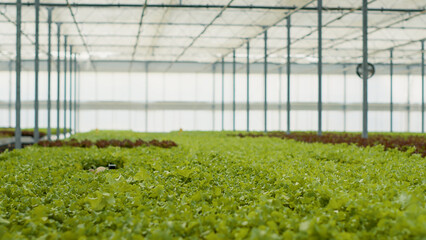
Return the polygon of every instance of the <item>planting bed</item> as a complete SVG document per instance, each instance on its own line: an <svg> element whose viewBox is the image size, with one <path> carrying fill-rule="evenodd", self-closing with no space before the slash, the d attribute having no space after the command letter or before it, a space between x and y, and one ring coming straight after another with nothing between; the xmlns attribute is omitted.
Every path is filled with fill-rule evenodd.
<svg viewBox="0 0 426 240"><path fill-rule="evenodd" d="M7 138L14 137L15 133L15 129L13 128L0 128L0 138ZM26 136L29 137L33 137L34 135L34 130L30 128L28 129L22 129L21 134L24 138ZM43 128L39 129L39 137L41 138L46 136L47 134L47 129ZM55 129L51 129L51 133L52 135L56 134L56 127ZM63 129L61 129L60 132L63 133Z"/></svg>
<svg viewBox="0 0 426 240"><path fill-rule="evenodd" d="M377 146L358 147L354 145L336 145L317 143L307 143L276 138L241 138L229 137L229 133L190 133L148 134L125 132L101 132L75 135L78 142L87 139L93 142L102 139L136 140L171 139L179 145L172 148L148 147L125 148L117 147L98 148L94 146L86 148L77 148L68 146L49 148L31 146L19 151L6 152L0 155L0 239L38 238L43 239L221 239L423 239L426 235L426 159L420 155ZM118 168L95 174L87 170L94 166L105 166L114 163Z"/></svg>
<svg viewBox="0 0 426 240"><path fill-rule="evenodd" d="M79 141L73 138L71 140L67 141L58 140L54 141L40 141L36 144L39 146L46 147L61 147L65 146L74 147L89 148L95 146L98 148L116 147L127 148L131 148L145 146L153 146L157 147L166 148L176 147L178 145L174 142L169 140L164 140L160 141L155 139L149 141L145 141L141 139L137 139L136 141L132 141L127 139L121 140L114 139L110 140L106 140L104 139L93 142L93 141L86 139Z"/></svg>
<svg viewBox="0 0 426 240"><path fill-rule="evenodd" d="M361 134L353 133L334 133L330 132L326 133L319 137L316 132L295 132L288 134L285 132L271 132L266 134L260 133L241 133L236 136L243 137L274 137L284 139L292 139L298 141L310 143L315 142L337 144L346 143L364 147L368 146L383 145L385 150L395 148L402 151L407 151L420 154L424 157L426 157L426 134L409 134L405 133L401 134L395 133L394 134L386 133L382 134L378 133L374 133L369 135L368 139L362 139Z"/></svg>
<svg viewBox="0 0 426 240"><path fill-rule="evenodd" d="M0 137L14 137L15 135L15 130L11 129L0 129ZM34 133L34 131L32 130L22 130L21 133L22 136L26 136L33 137ZM41 138L47 135L45 132L41 131L39 133L40 138Z"/></svg>
<svg viewBox="0 0 426 240"><path fill-rule="evenodd" d="M13 128L0 128L0 153L1 153L7 150L13 150L15 147L15 138L14 140L15 133L15 129ZM33 139L34 133L33 129L22 129L21 134L22 138L21 139L21 146L24 147L30 146L34 144L34 140ZM39 129L39 137L42 138L46 137L47 133L47 129ZM52 135L56 135L56 129L52 129ZM61 133L63 132L61 129Z"/></svg>
<svg viewBox="0 0 426 240"><path fill-rule="evenodd" d="M14 149L15 148L15 144L13 143L9 144L3 145L0 146L0 154L7 150L9 151ZM28 146L34 145L31 143L21 143L21 146L24 148Z"/></svg>

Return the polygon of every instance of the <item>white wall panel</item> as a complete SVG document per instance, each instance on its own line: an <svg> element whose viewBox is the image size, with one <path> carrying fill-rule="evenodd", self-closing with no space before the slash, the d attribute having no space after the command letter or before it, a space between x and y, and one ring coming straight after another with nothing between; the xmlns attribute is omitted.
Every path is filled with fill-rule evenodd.
<svg viewBox="0 0 426 240"><path fill-rule="evenodd" d="M80 131L87 131L93 129L132 129L138 131L145 131L145 98L146 74L142 72L133 73L107 72L81 72L80 77L80 86L79 95L82 103L97 101L120 102L130 102L135 109L115 109L93 110L85 109L80 111L79 120ZM213 102L213 75L208 73L148 73L148 103L175 102L185 102L190 103L201 102L208 104ZM212 110L199 110L195 104L192 110L162 109L150 109L148 113L148 131L168 131L182 129L189 130L212 130ZM287 120L286 116L287 82L286 72L281 74L281 122L279 122L280 114L277 107L280 97L280 76L276 73L268 73L268 103L276 107L268 107L268 130L286 130ZM394 75L394 104L421 104L421 78L417 75ZM315 103L317 99L317 76L313 74L299 75L291 77L291 103ZM236 77L236 101L239 105L236 114L236 130L246 130L246 111L247 89L245 67L238 66ZM323 75L323 103L343 104L344 95L343 75ZM394 131L421 131L420 112L418 107L409 111L394 110ZM378 75L369 80L369 103L389 104L390 95L389 76ZM291 130L317 130L317 112L313 110L293 110L291 114ZM232 100L233 96L232 68L227 65L225 77L225 96L224 130L233 130ZM9 72L0 72L0 126L9 126L9 111L7 106L9 98ZM250 103L262 107L264 99L264 74L250 74ZM222 99L222 87L221 64L217 64L214 84L216 109L215 114L215 129L219 131L222 127L221 103ZM390 131L390 111L369 111L369 131ZM327 131L344 131L344 111L332 111L324 110L323 129ZM347 104L361 103L362 83L357 76L347 75ZM34 72L25 71L22 75L22 101L32 104L34 97ZM361 131L361 111L348 110L346 116L346 131ZM264 130L264 112L260 109L250 111L250 129L260 131ZM52 120L52 127L56 128L56 110L57 82L56 73L52 73ZM33 127L34 117L33 109L22 109L22 128ZM47 72L40 72L40 101L47 101ZM47 113L45 106L41 106L40 117L40 127L47 127ZM12 102L15 97L15 78L12 74ZM63 103L63 75L61 78L60 102ZM11 113L12 126L14 124L14 104ZM60 126L63 126L63 114L61 109Z"/></svg>

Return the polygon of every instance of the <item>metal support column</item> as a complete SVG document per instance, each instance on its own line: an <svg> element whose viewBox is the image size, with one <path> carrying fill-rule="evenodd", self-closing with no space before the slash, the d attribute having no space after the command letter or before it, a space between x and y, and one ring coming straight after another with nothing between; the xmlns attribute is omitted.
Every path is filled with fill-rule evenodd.
<svg viewBox="0 0 426 240"><path fill-rule="evenodd" d="M128 81L128 85L127 89L128 93L127 96L130 107L130 109L128 111L128 130L132 131L132 111L133 107L132 100L132 91L133 85L132 87L131 71L129 70L127 74Z"/></svg>
<svg viewBox="0 0 426 240"><path fill-rule="evenodd" d="M149 83L148 74L149 68L149 64L150 63L146 62L145 67L145 132L148 132L148 96L149 90L148 92Z"/></svg>
<svg viewBox="0 0 426 240"><path fill-rule="evenodd" d="M80 115L81 97L81 69L79 65L79 64L76 63L76 71L78 85L77 87L78 91L76 107L77 113L78 118L77 116L76 130L78 131L80 128Z"/></svg>
<svg viewBox="0 0 426 240"><path fill-rule="evenodd" d="M39 140L39 96L38 92L39 88L39 22L40 4L40 0L35 0L35 59L34 64L35 64L34 68L35 74L35 90L34 111L34 132L33 134L34 142L38 142Z"/></svg>
<svg viewBox="0 0 426 240"><path fill-rule="evenodd" d="M13 65L12 61L9 61L9 92L8 109L8 124L9 128L13 127L12 126L12 63Z"/></svg>
<svg viewBox="0 0 426 240"><path fill-rule="evenodd" d="M344 113L343 120L343 131L346 132L347 130L347 125L346 127L347 121L347 86L347 74L346 65L343 65L343 75L344 79L343 90L343 98L344 96L343 103L343 115Z"/></svg>
<svg viewBox="0 0 426 240"><path fill-rule="evenodd" d="M246 72L247 78L247 102L246 106L247 122L247 132L251 131L250 130L250 99L249 95L250 85L250 43L248 40L247 45L247 61L246 66L247 74Z"/></svg>
<svg viewBox="0 0 426 240"><path fill-rule="evenodd" d="M278 95L279 99L278 104L278 117L279 131L281 131L282 113L282 68L280 67L278 71L279 71L279 82Z"/></svg>
<svg viewBox="0 0 426 240"><path fill-rule="evenodd" d="M21 109L21 98L20 94L21 74L21 28L22 8L22 4L21 0L17 0L16 11L16 70L16 89L15 112L16 116L15 135L15 149L22 149L21 138L21 123L20 119Z"/></svg>
<svg viewBox="0 0 426 240"><path fill-rule="evenodd" d="M65 35L64 38L64 107L63 105L64 111L64 126L63 130L64 138L66 138L67 130L67 37L69 37Z"/></svg>
<svg viewBox="0 0 426 240"><path fill-rule="evenodd" d="M322 134L322 0L318 0L318 135L321 136Z"/></svg>
<svg viewBox="0 0 426 240"><path fill-rule="evenodd" d="M422 126L421 124L422 133L426 132L425 131L425 96L424 92L425 88L424 80L425 76L425 72L424 65L425 65L424 60L424 55L425 51L424 46L424 41L425 40L421 41L421 65L422 83L422 99L421 108L422 116Z"/></svg>
<svg viewBox="0 0 426 240"><path fill-rule="evenodd" d="M60 137L60 60L61 62L60 56L60 52L61 40L60 36L61 28L61 23L57 23L57 99L56 103L57 113L57 121L56 136L58 140Z"/></svg>
<svg viewBox="0 0 426 240"><path fill-rule="evenodd" d="M362 63L363 71L363 118L362 137L364 138L368 138L368 94L367 96L368 90L368 8L367 10L368 5L368 1L366 0L362 0L363 5L362 6L362 18L363 26L362 24L363 40L363 65Z"/></svg>
<svg viewBox="0 0 426 240"><path fill-rule="evenodd" d="M48 141L51 141L51 60L52 62L51 53L51 34L52 14L53 8L47 8L48 14L48 52L47 69L47 73L48 81L47 86L48 90L47 103L47 135Z"/></svg>
<svg viewBox="0 0 426 240"><path fill-rule="evenodd" d="M70 136L72 133L72 95L72 83L73 65L73 46L70 45L69 58L69 92L70 96L69 97L69 130Z"/></svg>
<svg viewBox="0 0 426 240"><path fill-rule="evenodd" d="M233 51L233 131L237 130L236 129L235 124L236 101L235 103L235 94L236 88L235 90L236 73L236 63L235 48Z"/></svg>
<svg viewBox="0 0 426 240"><path fill-rule="evenodd" d="M393 132L393 49L390 49L390 132Z"/></svg>
<svg viewBox="0 0 426 240"><path fill-rule="evenodd" d="M290 119L291 109L290 92L291 80L290 82L291 76L291 29L291 20L290 15L287 19L287 64L286 62L287 68L287 134L290 134Z"/></svg>
<svg viewBox="0 0 426 240"><path fill-rule="evenodd" d="M222 124L221 122L222 127L222 131L224 131L224 75L225 67L224 58L222 58L222 98L221 109L222 115L221 113L222 119Z"/></svg>
<svg viewBox="0 0 426 240"><path fill-rule="evenodd" d="M268 65L267 56L267 41L268 39L267 30L265 30L264 37L264 132L267 133L267 76L268 68L267 63Z"/></svg>
<svg viewBox="0 0 426 240"><path fill-rule="evenodd" d="M410 113L411 109L410 102L410 68L411 67L407 66L407 132L410 132Z"/></svg>
<svg viewBox="0 0 426 240"><path fill-rule="evenodd" d="M74 54L74 133L77 133L77 54Z"/></svg>
<svg viewBox="0 0 426 240"><path fill-rule="evenodd" d="M216 109L215 100L216 91L215 87L216 69L216 63L214 63L212 67L213 76L212 81L212 131L215 131L215 113Z"/></svg>

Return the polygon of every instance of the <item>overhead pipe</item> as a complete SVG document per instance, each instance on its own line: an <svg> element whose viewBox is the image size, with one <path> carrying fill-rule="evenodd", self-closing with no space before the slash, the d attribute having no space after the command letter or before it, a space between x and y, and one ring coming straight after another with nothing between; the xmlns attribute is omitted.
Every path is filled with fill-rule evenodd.
<svg viewBox="0 0 426 240"><path fill-rule="evenodd" d="M116 3L118 4L98 3L42 3L39 5L44 7L79 8L139 8L143 7L152 8L176 8L199 9L223 9L225 6L229 9L256 10L278 10L276 11L289 10L289 11L298 9L301 11L316 11L319 9L316 7L308 7L306 6L299 8L296 6L278 6L256 5L234 5L226 6L228 5L208 4L130 4ZM381 13L388 12L394 12L413 13L420 12L425 9L423 8L414 9L410 8L369 8L368 11ZM349 7L327 7L324 11L331 12L335 12L350 11L353 9ZM14 6L17 4L14 2L1 2L0 6ZM31 2L27 2L22 4L24 6L34 6L35 4Z"/></svg>

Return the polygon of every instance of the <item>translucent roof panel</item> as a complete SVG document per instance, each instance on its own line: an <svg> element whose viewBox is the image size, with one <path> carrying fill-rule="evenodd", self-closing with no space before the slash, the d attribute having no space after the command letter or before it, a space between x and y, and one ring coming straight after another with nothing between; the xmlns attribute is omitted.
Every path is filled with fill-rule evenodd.
<svg viewBox="0 0 426 240"><path fill-rule="evenodd" d="M299 63L312 63L318 60L318 17L316 0L150 0L143 1L136 0L41 0L40 19L40 44L41 58L46 60L48 44L47 7L53 7L52 42L53 52L57 51L57 23L61 23L61 45L66 35L68 45L73 45L73 50L80 58L89 60L152 61L177 62L182 61L213 63L225 59L232 59L233 50L239 51L239 60L244 61L245 49L249 41L251 49L251 61L261 61L264 56L264 32L268 32L268 60L273 63L285 63L287 56L287 18L291 17L291 33L292 61ZM422 0L369 0L369 58L372 63L388 63L390 48L394 51L395 61L407 64L417 64L420 53L420 42L426 39L426 2ZM358 63L362 55L362 23L361 0L328 0L323 2L322 32L324 63ZM16 26L16 1L7 0L0 2L0 60L13 60L16 53L15 38ZM34 56L35 32L35 14L34 1L24 0L22 11L22 59L31 60Z"/></svg>

